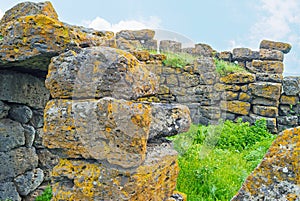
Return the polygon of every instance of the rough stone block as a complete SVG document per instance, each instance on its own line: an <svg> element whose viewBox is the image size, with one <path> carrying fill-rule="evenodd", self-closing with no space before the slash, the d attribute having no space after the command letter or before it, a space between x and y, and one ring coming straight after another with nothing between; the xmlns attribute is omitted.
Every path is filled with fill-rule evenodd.
<svg viewBox="0 0 300 201"><path fill-rule="evenodd" d="M107 160L110 164L117 165L126 168L140 165L145 159L146 144L148 139L149 129L151 121L151 110L149 106L139 103L135 103L123 100L118 100L111 98L105 98L98 100L53 100L48 103L45 109L45 119L43 140L43 144L50 149L60 149L62 154L69 158L81 158L101 160Z"/></svg>
<svg viewBox="0 0 300 201"><path fill-rule="evenodd" d="M214 61L212 57L201 57L197 59L194 62L194 69L195 73L199 73L200 75L204 73L211 72L215 72L216 67Z"/></svg>
<svg viewBox="0 0 300 201"><path fill-rule="evenodd" d="M105 47L92 47L90 48L83 48L77 53L70 51L53 58L49 67L49 71L45 82L47 87L50 91L53 98L92 98L111 97L128 100L150 95L155 94L158 89L158 82L154 74L150 72L142 65L138 61L134 56L121 50Z"/></svg>
<svg viewBox="0 0 300 201"><path fill-rule="evenodd" d="M249 86L249 87L252 91L252 93L253 95L269 99L274 100L279 100L281 93L281 89L282 85L279 83L260 82L259 82L255 83L251 83Z"/></svg>
<svg viewBox="0 0 300 201"><path fill-rule="evenodd" d="M25 142L25 146L28 147L32 147L35 137L35 130L33 126L28 125L24 124L23 126L24 130Z"/></svg>
<svg viewBox="0 0 300 201"><path fill-rule="evenodd" d="M31 109L28 106L24 105L12 105L10 110L9 111L9 118L10 118L23 124L28 123L30 119L31 119L33 114Z"/></svg>
<svg viewBox="0 0 300 201"><path fill-rule="evenodd" d="M258 56L257 52L250 50L252 49L246 48L234 48L233 51L233 60L238 61L250 61L254 59L257 59L258 57Z"/></svg>
<svg viewBox="0 0 300 201"><path fill-rule="evenodd" d="M268 60L283 61L284 57L283 53L280 51L276 50L260 49L259 54L259 59L262 60Z"/></svg>
<svg viewBox="0 0 300 201"><path fill-rule="evenodd" d="M299 200L300 187L299 156L300 132L300 127L290 129L280 133L267 152L262 161L254 171L248 177L239 191L232 201L237 201L244 200L242 201L262 200L266 198L269 200L292 200L294 201Z"/></svg>
<svg viewBox="0 0 300 201"><path fill-rule="evenodd" d="M157 50L157 46L158 44L157 40L150 39L150 40L141 41L141 44L144 49L151 50L155 50L155 51Z"/></svg>
<svg viewBox="0 0 300 201"><path fill-rule="evenodd" d="M214 51L212 47L207 44L197 43L199 44L195 44L194 53L196 55L200 55L204 57L212 57L214 53Z"/></svg>
<svg viewBox="0 0 300 201"><path fill-rule="evenodd" d="M262 106L258 105L254 105L253 108L253 113L256 114L261 115L259 116L272 117L277 117L278 115L278 108L276 107Z"/></svg>
<svg viewBox="0 0 300 201"><path fill-rule="evenodd" d="M189 108L187 106L176 104L166 104L156 103L152 103L150 104L151 108L152 120L150 126L149 136L149 140L151 140L155 138L159 138L163 137L172 136L180 133L187 132L189 128L191 123L190 114Z"/></svg>
<svg viewBox="0 0 300 201"><path fill-rule="evenodd" d="M291 50L292 46L290 44L281 42L277 42L268 40L262 40L260 44L260 48L265 49L278 50L286 54L287 53Z"/></svg>
<svg viewBox="0 0 300 201"><path fill-rule="evenodd" d="M231 100L237 100L239 95L239 93L234 92L230 91L226 91L221 94L221 99L224 100L230 101Z"/></svg>
<svg viewBox="0 0 300 201"><path fill-rule="evenodd" d="M261 73L256 73L256 81L261 82L269 82L282 83L283 77L283 75L281 74L277 74Z"/></svg>
<svg viewBox="0 0 300 201"><path fill-rule="evenodd" d="M43 116L44 112L43 111L44 107L43 109L39 109L39 110L34 109L32 110L33 112L32 119L31 117L30 123L34 128L39 129L37 128L41 128L43 127L43 123L44 119Z"/></svg>
<svg viewBox="0 0 300 201"><path fill-rule="evenodd" d="M183 74L178 75L178 79L180 86L181 87L183 88L194 87L200 84L200 82L210 82L211 79L213 79L212 76L214 75L207 74L203 75L203 79L200 81L199 76L195 74L191 74L186 72L181 73ZM173 87L171 88L173 89ZM175 90L171 90L173 91ZM205 81L204 80L205 78Z"/></svg>
<svg viewBox="0 0 300 201"><path fill-rule="evenodd" d="M204 73L200 75L200 84L212 85L216 82L217 74L214 72L207 72L209 73Z"/></svg>
<svg viewBox="0 0 300 201"><path fill-rule="evenodd" d="M21 146L25 144L24 129L21 125L21 124L10 119L0 119L0 151L5 152L3 151L8 151L14 148Z"/></svg>
<svg viewBox="0 0 300 201"><path fill-rule="evenodd" d="M38 158L36 154L35 149L33 148L20 147L12 150L8 152L0 152L0 170L1 168L0 180L10 179L16 177L16 176L24 173L29 170L36 168L38 164Z"/></svg>
<svg viewBox="0 0 300 201"><path fill-rule="evenodd" d="M229 51L222 51L224 52L220 52L218 55L218 58L222 60L231 62L232 60L232 53Z"/></svg>
<svg viewBox="0 0 300 201"><path fill-rule="evenodd" d="M246 102L244 102L235 100L233 101L221 101L220 106L222 110L230 112L236 114L244 115L248 115L250 110L250 103Z"/></svg>
<svg viewBox="0 0 300 201"><path fill-rule="evenodd" d="M131 53L140 61L148 61L150 59L150 55L149 51L135 51Z"/></svg>
<svg viewBox="0 0 300 201"><path fill-rule="evenodd" d="M45 86L44 80L30 75L29 74L25 74L9 71L0 71L0 99L5 101L24 104L34 108L44 108L50 96L49 92Z"/></svg>
<svg viewBox="0 0 300 201"><path fill-rule="evenodd" d="M52 181L51 180L51 172L53 168L53 167L57 165L59 161L59 156L56 155L51 153L49 150L45 149L38 149L37 152L39 163L39 167L43 170L44 176L44 182Z"/></svg>
<svg viewBox="0 0 300 201"><path fill-rule="evenodd" d="M283 104L292 105L296 105L299 101L299 97L297 96L292 96L282 95L280 99L280 103Z"/></svg>
<svg viewBox="0 0 300 201"><path fill-rule="evenodd" d="M278 107L279 105L279 100L272 100L260 97L252 97L252 99L251 103L254 105L258 105L271 106Z"/></svg>
<svg viewBox="0 0 300 201"><path fill-rule="evenodd" d="M220 78L220 82L228 84L245 84L254 82L255 80L256 79L254 74L248 73L232 73L230 74L229 74Z"/></svg>
<svg viewBox="0 0 300 201"><path fill-rule="evenodd" d="M178 173L177 154L169 145L164 143L164 144L147 147L147 156L145 162L140 166L135 169L129 170L124 170L106 166L100 163L92 163L92 162L61 159L58 165L54 168L52 173L53 177L53 201L60 200L72 200L76 201L83 200L89 201L98 200L130 200L134 201L145 200L164 200L171 196L176 186L176 181Z"/></svg>
<svg viewBox="0 0 300 201"><path fill-rule="evenodd" d="M297 126L298 124L298 116L281 116L283 117L278 117L277 119L277 123L279 124L293 126Z"/></svg>
<svg viewBox="0 0 300 201"><path fill-rule="evenodd" d="M287 95L293 96L294 95L298 95L300 91L300 84L299 79L298 77L294 77L290 76L288 77L284 77L283 82L283 92Z"/></svg>
<svg viewBox="0 0 300 201"><path fill-rule="evenodd" d="M247 102L251 100L251 97L248 93L242 92L239 94L238 100Z"/></svg>
<svg viewBox="0 0 300 201"><path fill-rule="evenodd" d="M213 120L220 119L221 115L221 111L219 107L207 106L201 106L200 105L199 110L201 114L201 116L202 116L210 120Z"/></svg>
<svg viewBox="0 0 300 201"><path fill-rule="evenodd" d="M290 115L294 115L295 113L296 112L292 110L294 109L289 105L280 105L279 108L279 115L284 116Z"/></svg>
<svg viewBox="0 0 300 201"><path fill-rule="evenodd" d="M43 181L44 175L43 171L40 169L38 168L31 171L28 171L23 174L19 176L14 179L15 184L20 195L25 196L36 189Z"/></svg>
<svg viewBox="0 0 300 201"><path fill-rule="evenodd" d="M231 91L236 92L240 90L242 88L239 86L234 84L232 85L217 83L214 85L214 90L218 91L219 92L227 90L225 91Z"/></svg>
<svg viewBox="0 0 300 201"><path fill-rule="evenodd" d="M170 40L162 40L160 41L159 50L162 52L180 52L181 50L181 43L179 42L174 41Z"/></svg>
<svg viewBox="0 0 300 201"><path fill-rule="evenodd" d="M150 40L154 38L155 32L155 31L148 29L144 29L140 30L123 30L119 32L116 33L116 38L123 38L127 40Z"/></svg>
<svg viewBox="0 0 300 201"><path fill-rule="evenodd" d="M10 200L17 201L21 201L21 198L17 191L16 187L13 182L8 182L2 183L1 181L0 186L0 200L5 200L3 201Z"/></svg>
<svg viewBox="0 0 300 201"><path fill-rule="evenodd" d="M278 74L282 74L284 70L284 66L283 62L279 61L273 61L263 60L265 61L259 60L253 60L252 63L253 70L257 73L261 73Z"/></svg>

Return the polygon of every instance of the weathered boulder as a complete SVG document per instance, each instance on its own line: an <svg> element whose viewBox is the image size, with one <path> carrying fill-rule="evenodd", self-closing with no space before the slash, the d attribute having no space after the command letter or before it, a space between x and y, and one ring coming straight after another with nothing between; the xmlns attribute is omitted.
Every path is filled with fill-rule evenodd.
<svg viewBox="0 0 300 201"><path fill-rule="evenodd" d="M2 101L0 99L0 119L3 118L7 117L9 109L10 109L10 107Z"/></svg>
<svg viewBox="0 0 300 201"><path fill-rule="evenodd" d="M20 147L12 150L8 152L0 152L0 170L1 168L0 180L10 179L15 177L26 172L27 171L36 168L38 164L38 158L36 154L35 149L33 148Z"/></svg>
<svg viewBox="0 0 300 201"><path fill-rule="evenodd" d="M21 198L17 191L16 187L13 182L1 182L0 185L0 200L4 200L4 201L6 200L21 201Z"/></svg>
<svg viewBox="0 0 300 201"><path fill-rule="evenodd" d="M281 42L277 42L268 40L262 40L260 44L260 48L265 49L278 50L286 54L287 52L288 54L292 47L290 44Z"/></svg>
<svg viewBox="0 0 300 201"><path fill-rule="evenodd" d="M49 92L45 86L44 80L33 76L32 75L9 71L0 71L0 99L10 102L19 103L35 108L44 108L50 96Z"/></svg>
<svg viewBox="0 0 300 201"><path fill-rule="evenodd" d="M282 85L278 83L261 82L257 82L255 83L251 83L249 86L249 87L251 90L253 95L260 97L261 97L273 100L279 100L281 93L281 89Z"/></svg>
<svg viewBox="0 0 300 201"><path fill-rule="evenodd" d="M221 101L220 106L220 107L222 110L237 114L244 115L248 115L250 110L251 105L250 103L236 100L232 100L234 101Z"/></svg>
<svg viewBox="0 0 300 201"><path fill-rule="evenodd" d="M300 85L299 78L297 77L287 76L289 77L284 77L283 82L283 91L286 95L295 96L293 95L298 95L300 91Z"/></svg>
<svg viewBox="0 0 300 201"><path fill-rule="evenodd" d="M159 48L161 52L180 52L181 50L181 45L183 45L179 42L170 40L161 40L160 43Z"/></svg>
<svg viewBox="0 0 300 201"><path fill-rule="evenodd" d="M273 60L280 61L282 62L284 58L284 54L280 51L276 50L262 49L260 49L259 54L259 59L262 60Z"/></svg>
<svg viewBox="0 0 300 201"><path fill-rule="evenodd" d="M300 176L299 167L300 163L299 158L300 130L300 126L292 129L286 130L278 135L277 139L273 143L264 157L262 161L246 180L242 187L232 201L246 201L271 200L292 200L294 201L299 200L300 190Z"/></svg>
<svg viewBox="0 0 300 201"><path fill-rule="evenodd" d="M67 49L80 47L93 46L105 44L106 40L111 38L114 34L104 32L94 31L86 32L86 29L65 24L61 22L57 19L57 15L50 2L42 3L25 2L17 5L6 13L0 24L0 35L2 36L2 40L0 40L0 68L11 68L30 72L34 70L42 76L46 75L46 74L51 57L65 51Z"/></svg>
<svg viewBox="0 0 300 201"><path fill-rule="evenodd" d="M165 137L175 135L180 133L187 132L191 123L190 114L190 112L187 106L176 104L175 104L150 103L151 108L152 120L150 126L149 136L149 140L151 140L157 138Z"/></svg>
<svg viewBox="0 0 300 201"><path fill-rule="evenodd" d="M134 169L125 170L112 167L107 167L103 164L84 161L61 159L58 165L54 168L52 173L53 179L53 201L60 200L84 200L88 201L97 200L130 200L134 201L145 200L164 200L171 196L176 186L176 179L179 171L177 161L177 152L173 150L169 144L164 143L160 145L151 145L147 147L147 154L145 162L140 166Z"/></svg>
<svg viewBox="0 0 300 201"><path fill-rule="evenodd" d="M81 158L101 160L106 160L113 165L118 165L122 167L127 168L140 165L145 160L146 145L148 138L151 119L151 111L149 106L139 103L135 103L123 100L118 100L111 98L104 98L99 100L63 100L61 99L49 101L45 109L45 119L43 140L43 144L50 149L60 149L61 154L68 158Z"/></svg>
<svg viewBox="0 0 300 201"><path fill-rule="evenodd" d="M221 83L232 84L242 84L251 83L255 81L255 75L250 73L232 73L221 77L220 80Z"/></svg>
<svg viewBox="0 0 300 201"><path fill-rule="evenodd" d="M12 105L9 111L9 113L8 117L23 124L28 123L29 121L32 117L32 111L28 106L24 105Z"/></svg>
<svg viewBox="0 0 300 201"><path fill-rule="evenodd" d="M53 58L49 67L49 71L45 82L53 98L99 98L108 96L120 99L130 100L157 93L158 87L158 83L155 75L150 72L142 65L138 61L134 56L121 50L105 47L92 47L81 49L77 54L73 51L69 51Z"/></svg>
<svg viewBox="0 0 300 201"><path fill-rule="evenodd" d="M15 178L14 181L17 188L18 193L23 196L25 196L36 189L43 181L44 175L43 171L40 169L38 168L31 171L28 171L21 175Z"/></svg>
<svg viewBox="0 0 300 201"><path fill-rule="evenodd" d="M25 144L24 129L21 125L21 124L17 122L10 119L0 119L0 151L8 151L19 146L21 146Z"/></svg>
<svg viewBox="0 0 300 201"><path fill-rule="evenodd" d="M256 72L257 73L261 73L278 74L282 74L284 70L284 67L283 62L279 61L273 61L263 60L265 61L259 60L253 60L252 63L252 70Z"/></svg>

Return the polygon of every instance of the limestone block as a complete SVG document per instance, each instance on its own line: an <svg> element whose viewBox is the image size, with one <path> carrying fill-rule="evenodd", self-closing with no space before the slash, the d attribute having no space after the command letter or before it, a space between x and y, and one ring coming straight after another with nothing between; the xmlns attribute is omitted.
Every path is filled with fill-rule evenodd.
<svg viewBox="0 0 300 201"><path fill-rule="evenodd" d="M54 168L52 173L53 179L53 201L60 200L72 200L76 201L83 200L89 201L96 200L130 200L134 201L147 200L164 200L171 196L176 186L176 181L178 173L177 154L168 144L165 143L160 145L152 145L147 148L147 156L145 162L135 169L130 170L119 169L112 167L106 167L104 164L85 161L75 160L61 159L58 165Z"/></svg>
<svg viewBox="0 0 300 201"><path fill-rule="evenodd" d="M49 92L45 86L44 80L33 76L28 74L24 74L10 71L1 71L0 76L0 99L5 101L24 104L34 108L44 108L50 96Z"/></svg>
<svg viewBox="0 0 300 201"><path fill-rule="evenodd" d="M180 87L188 88L189 87L194 87L200 84L199 76L195 74L191 74L187 72L183 72L182 74L178 75L178 76ZM204 79L205 79L206 82L211 82L208 80L214 79L208 74L199 75L204 77L201 78Z"/></svg>
<svg viewBox="0 0 300 201"><path fill-rule="evenodd" d="M119 49L126 51L132 51L136 50L138 46L140 46L142 45L138 42L140 41L129 41L123 38L118 38L116 41L116 47Z"/></svg>
<svg viewBox="0 0 300 201"><path fill-rule="evenodd" d="M253 95L269 99L274 100L279 100L281 93L281 86L283 86L279 83L260 82L255 82L257 83L251 83L249 86L249 87L252 91L252 93Z"/></svg>
<svg viewBox="0 0 300 201"><path fill-rule="evenodd" d="M242 92L239 94L238 100L247 102L251 100L251 97L248 93Z"/></svg>
<svg viewBox="0 0 300 201"><path fill-rule="evenodd" d="M197 58L194 62L194 72L197 73L201 74L209 72L215 72L216 67L214 61L212 57L199 57L201 58Z"/></svg>
<svg viewBox="0 0 300 201"><path fill-rule="evenodd" d="M277 74L282 74L284 70L284 66L283 62L279 61L275 61L261 60L253 60L252 63L252 68L255 72L256 73L260 73Z"/></svg>
<svg viewBox="0 0 300 201"><path fill-rule="evenodd" d="M292 200L294 201L299 200L300 190L299 154L300 136L300 128L298 127L292 129L286 130L279 134L277 138L273 143L264 157L262 161L254 171L248 177L239 191L232 201L248 201L268 199L269 200Z"/></svg>
<svg viewBox="0 0 300 201"><path fill-rule="evenodd" d="M281 42L277 42L268 40L262 40L260 44L260 48L265 49L278 50L286 54L287 53L291 50L292 46L290 44Z"/></svg>
<svg viewBox="0 0 300 201"><path fill-rule="evenodd" d="M206 72L208 73L204 73L200 75L200 84L212 85L216 82L217 74L214 72Z"/></svg>
<svg viewBox="0 0 300 201"><path fill-rule="evenodd" d="M127 168L139 165L144 161L145 157L146 145L148 138L151 119L151 111L150 107L144 104L131 102L123 100L118 100L111 98L104 98L99 100L53 100L48 103L45 109L45 116L43 140L43 144L50 149L61 149L60 153L65 157L70 158L78 158L93 159L101 161L106 160L111 164Z"/></svg>
<svg viewBox="0 0 300 201"><path fill-rule="evenodd" d="M201 106L200 105L199 110L202 116L211 120L220 119L221 115L221 111L219 107L207 106Z"/></svg>
<svg viewBox="0 0 300 201"><path fill-rule="evenodd" d="M253 113L256 114L261 115L259 116L272 117L277 117L278 115L278 108L276 107L262 106L258 105L254 105L253 108Z"/></svg>
<svg viewBox="0 0 300 201"><path fill-rule="evenodd" d="M200 55L204 57L212 57L214 53L214 51L212 47L207 44L197 43L199 44L195 44L194 53L196 55Z"/></svg>
<svg viewBox="0 0 300 201"><path fill-rule="evenodd" d="M31 171L28 171L23 174L19 176L14 179L15 184L20 195L25 196L36 189L43 181L44 175L43 171L39 168L38 168Z"/></svg>
<svg viewBox="0 0 300 201"><path fill-rule="evenodd" d="M155 32L155 31L148 29L144 29L140 30L123 30L119 32L116 33L116 39L123 38L127 40L150 40L154 38Z"/></svg>
<svg viewBox="0 0 300 201"><path fill-rule="evenodd" d="M218 58L222 60L231 62L232 60L232 53L229 51L222 51L224 52L220 52L218 55Z"/></svg>
<svg viewBox="0 0 300 201"><path fill-rule="evenodd" d="M284 77L283 82L283 92L287 95L293 96L294 95L298 95L300 91L300 85L299 78L295 77L289 76L288 77Z"/></svg>
<svg viewBox="0 0 300 201"><path fill-rule="evenodd" d="M292 96L282 95L280 99L280 103L283 104L292 105L296 105L299 101L299 97L297 96Z"/></svg>
<svg viewBox="0 0 300 201"><path fill-rule="evenodd" d="M153 73L149 72L143 65L139 64L138 60L132 55L121 50L105 47L92 47L82 49L77 53L70 51L53 58L49 67L49 71L45 82L48 89L49 89L53 98L94 98L111 97L128 100L150 95L155 94L158 89L158 81Z"/></svg>
<svg viewBox="0 0 300 201"><path fill-rule="evenodd" d="M254 105L258 105L271 106L278 107L279 105L279 100L272 100L260 97L252 97L252 99L251 103Z"/></svg>
<svg viewBox="0 0 300 201"><path fill-rule="evenodd" d="M0 152L0 166L1 172L0 177L0 181L16 177L16 176L24 173L29 170L36 168L38 164L38 158L36 154L35 149L33 148L20 147L12 150L8 152Z"/></svg>
<svg viewBox="0 0 300 201"><path fill-rule="evenodd" d="M224 84L220 83L216 83L214 86L214 90L219 91L217 92L224 91L231 91L236 92L240 90L242 88L239 86L234 84L232 85Z"/></svg>
<svg viewBox="0 0 300 201"><path fill-rule="evenodd" d="M298 124L298 116L281 116L283 117L278 117L277 120L278 124L293 126L297 126Z"/></svg>
<svg viewBox="0 0 300 201"><path fill-rule="evenodd" d="M149 136L149 140L151 140L155 138L159 138L163 137L172 136L180 133L187 132L189 128L191 123L190 114L189 108L187 106L176 104L166 104L156 103L152 103L150 104L151 108L152 120L150 126Z"/></svg>
<svg viewBox="0 0 300 201"><path fill-rule="evenodd" d="M273 82L282 83L283 77L283 75L281 74L277 74L261 73L256 73L256 80L259 82Z"/></svg>
<svg viewBox="0 0 300 201"><path fill-rule="evenodd" d="M250 110L250 103L246 102L238 101L239 100L236 100L232 101L221 101L220 106L222 110L237 114L244 115L248 115Z"/></svg>
<svg viewBox="0 0 300 201"><path fill-rule="evenodd" d="M162 52L180 52L181 50L181 43L179 42L174 41L170 40L162 40L160 41L159 50Z"/></svg>
<svg viewBox="0 0 300 201"><path fill-rule="evenodd" d="M250 50L252 49L246 48L234 48L233 51L233 60L240 61L250 61L254 59L257 59L258 57L259 56L257 52Z"/></svg>
<svg viewBox="0 0 300 201"><path fill-rule="evenodd" d="M32 117L33 113L31 109L28 106L24 105L12 105L9 111L9 113L8 117L23 124L28 123L29 121Z"/></svg>
<svg viewBox="0 0 300 201"><path fill-rule="evenodd" d="M239 95L239 93L234 92L230 91L226 91L222 93L221 96L222 100L226 100L228 101L233 100L237 100Z"/></svg>
<svg viewBox="0 0 300 201"><path fill-rule="evenodd" d="M255 80L256 79L254 74L248 73L233 73L229 74L220 78L220 82L222 83L231 84L240 84L253 83Z"/></svg>
<svg viewBox="0 0 300 201"><path fill-rule="evenodd" d="M8 151L14 148L21 146L25 144L24 129L21 125L21 124L17 122L10 119L0 119L0 151Z"/></svg>
<svg viewBox="0 0 300 201"><path fill-rule="evenodd" d="M17 191L16 187L13 182L6 182L2 183L1 181L0 186L0 200L4 200L4 201L6 200L21 201L21 198Z"/></svg>
<svg viewBox="0 0 300 201"><path fill-rule="evenodd" d="M156 52L157 48L157 44L158 44L157 40L149 39L150 40L141 41L141 44L144 49L151 50L155 50Z"/></svg>
<svg viewBox="0 0 300 201"><path fill-rule="evenodd" d="M259 59L262 60L268 60L283 61L284 57L283 53L281 51L275 50L264 49L260 49L259 54Z"/></svg>

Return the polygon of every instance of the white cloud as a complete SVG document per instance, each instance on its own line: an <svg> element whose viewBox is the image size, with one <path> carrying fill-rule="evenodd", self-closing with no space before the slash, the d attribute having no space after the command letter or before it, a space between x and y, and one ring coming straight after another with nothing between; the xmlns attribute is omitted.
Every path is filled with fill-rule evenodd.
<svg viewBox="0 0 300 201"><path fill-rule="evenodd" d="M278 0L261 0L259 5L260 17L259 21L252 26L251 31L251 38L256 41L265 38L276 40L281 40L285 39L286 40L293 31L293 25L300 25L300 0L290 0L286 1Z"/></svg>
<svg viewBox="0 0 300 201"><path fill-rule="evenodd" d="M125 29L132 30L145 29L147 28L152 29L156 29L160 27L161 20L157 17L155 16L150 16L149 19L143 20L144 19L138 20L122 20L115 24L111 23L105 19L100 17L96 17L94 20L90 21L86 21L83 23L89 27L89 28L93 28L99 30L103 30L117 32L121 30L127 30Z"/></svg>

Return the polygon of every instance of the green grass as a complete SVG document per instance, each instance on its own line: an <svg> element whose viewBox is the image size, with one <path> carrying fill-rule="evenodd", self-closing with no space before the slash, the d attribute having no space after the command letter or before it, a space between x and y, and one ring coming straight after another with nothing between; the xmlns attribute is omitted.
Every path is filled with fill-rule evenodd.
<svg viewBox="0 0 300 201"><path fill-rule="evenodd" d="M51 186L47 186L44 191L41 195L37 197L35 201L50 201L52 197L52 191Z"/></svg>
<svg viewBox="0 0 300 201"><path fill-rule="evenodd" d="M216 72L221 76L225 76L231 73L240 72L247 72L247 70L237 64L217 59L214 59L216 66Z"/></svg>
<svg viewBox="0 0 300 201"><path fill-rule="evenodd" d="M267 131L265 120L261 120L251 127L249 123L226 121L217 125L201 126L192 125L190 131L171 138L174 143L174 147L179 153L179 160L180 172L177 181L177 190L186 193L189 201L199 201L230 200L237 192L241 186L244 180L260 162L269 147L275 138L272 134Z"/></svg>
<svg viewBox="0 0 300 201"><path fill-rule="evenodd" d="M162 52L159 54L162 54L166 56L166 59L162 61L165 66L168 66L181 68L187 65L192 64L197 57L187 53L180 52L176 53L170 52ZM157 51L151 50L150 49L150 54L157 54Z"/></svg>

